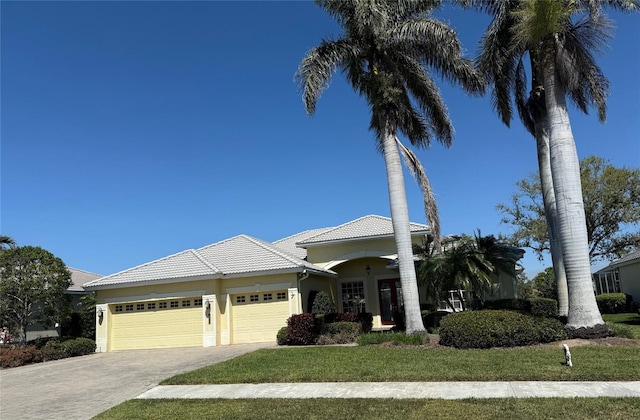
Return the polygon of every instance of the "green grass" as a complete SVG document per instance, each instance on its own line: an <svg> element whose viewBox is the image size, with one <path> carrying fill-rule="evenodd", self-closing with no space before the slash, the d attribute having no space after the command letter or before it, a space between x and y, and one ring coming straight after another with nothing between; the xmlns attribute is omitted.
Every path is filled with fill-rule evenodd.
<svg viewBox="0 0 640 420"><path fill-rule="evenodd" d="M527 398L517 399L416 400L380 399L303 399L203 400L130 400L99 415L94 418L98 420L139 419L234 419L323 419L331 418L350 419L453 419L457 420L465 418L482 419L624 419L640 418L640 398L597 398L591 399Z"/></svg>
<svg viewBox="0 0 640 420"><path fill-rule="evenodd" d="M214 365L176 376L161 382L164 385L239 383L302 382L349 382L439 381L556 380L562 381L577 380L598 380L602 381L625 380L638 380L640 376L640 346L585 346L572 348L573 368L563 366L564 356L560 346L501 349L464 350L432 348L340 347L314 347L263 349Z"/></svg>
<svg viewBox="0 0 640 420"><path fill-rule="evenodd" d="M636 313L623 313L619 314L606 314L602 315L603 318L616 333L616 335L631 338L640 339L640 314Z"/></svg>

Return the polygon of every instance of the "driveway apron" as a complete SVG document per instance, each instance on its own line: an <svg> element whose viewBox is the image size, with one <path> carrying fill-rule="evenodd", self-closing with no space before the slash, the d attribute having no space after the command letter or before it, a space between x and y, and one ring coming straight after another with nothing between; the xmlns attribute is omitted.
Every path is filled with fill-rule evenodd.
<svg viewBox="0 0 640 420"><path fill-rule="evenodd" d="M96 354L0 370L0 420L24 419L88 419L116 405L136 397L157 385L161 381L172 376L229 359L262 348L275 346L275 342L202 348L183 348L122 351Z"/></svg>

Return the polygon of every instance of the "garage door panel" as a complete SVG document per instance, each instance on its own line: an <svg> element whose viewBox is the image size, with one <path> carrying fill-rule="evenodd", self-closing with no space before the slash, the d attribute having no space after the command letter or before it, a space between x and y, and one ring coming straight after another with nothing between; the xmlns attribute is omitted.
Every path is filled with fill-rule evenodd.
<svg viewBox="0 0 640 420"><path fill-rule="evenodd" d="M289 302L286 300L264 300L264 294L260 294L257 302L247 302L249 296L245 296L245 302L238 302L237 295L232 297L233 307L232 317L233 323L233 343L270 342L275 341L277 333L281 328L285 326L289 317ZM269 293L274 297L277 293Z"/></svg>
<svg viewBox="0 0 640 420"><path fill-rule="evenodd" d="M202 307L187 307L171 308L168 304L166 309L143 310L127 312L112 312L110 328L110 350L180 347L202 346Z"/></svg>

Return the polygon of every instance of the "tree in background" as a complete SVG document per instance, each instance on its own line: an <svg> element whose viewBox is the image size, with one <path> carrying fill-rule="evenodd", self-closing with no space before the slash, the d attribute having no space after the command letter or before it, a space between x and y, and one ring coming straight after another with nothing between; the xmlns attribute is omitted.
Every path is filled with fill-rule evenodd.
<svg viewBox="0 0 640 420"><path fill-rule="evenodd" d="M391 214L398 257L407 333L425 331L421 316L411 240L410 226L402 166L400 158L398 133L402 133L415 146L428 146L433 137L446 145L451 145L453 128L439 91L425 64L446 80L459 84L469 92L483 92L483 82L473 69L469 60L464 59L456 33L444 23L430 17L429 13L439 5L441 1L412 1L316 0L317 4L342 25L343 33L338 39L326 39L308 52L300 64L296 76L303 91L304 104L308 114L313 115L317 101L337 69L341 70L355 90L365 98L371 109L370 129L374 132L379 150L383 153L386 167Z"/></svg>
<svg viewBox="0 0 640 420"><path fill-rule="evenodd" d="M592 261L600 259L615 260L640 247L640 232L629 232L630 226L640 223L640 169L620 168L614 166L604 159L594 156L590 156L581 160L580 169L587 231L589 243L589 255ZM512 226L515 230L508 238L510 242L518 246L531 248L540 259L549 248L549 239L546 226L539 179L535 173L525 179L517 182L518 191L513 195L510 204L499 204L496 208L503 213L502 222Z"/></svg>
<svg viewBox="0 0 640 420"><path fill-rule="evenodd" d="M532 282L533 290L534 288L533 294L538 297L553 299L557 300L557 289L554 271L552 267L547 267L545 270L539 273L533 278Z"/></svg>
<svg viewBox="0 0 640 420"><path fill-rule="evenodd" d="M65 294L66 289L71 285L71 275L62 261L51 253L39 247L27 246L22 246L3 250L0 254L0 310L3 320L12 331L17 331L20 335L20 344L26 345L27 327L36 322L41 322L45 325L51 325L62 320L70 311L69 299Z"/></svg>

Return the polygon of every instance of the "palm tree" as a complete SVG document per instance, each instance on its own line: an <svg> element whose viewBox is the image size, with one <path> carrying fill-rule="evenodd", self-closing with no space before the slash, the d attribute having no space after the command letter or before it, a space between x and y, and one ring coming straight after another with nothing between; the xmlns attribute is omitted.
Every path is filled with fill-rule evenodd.
<svg viewBox="0 0 640 420"><path fill-rule="evenodd" d="M463 291L471 294L476 301L483 301L486 296L493 293L495 288L495 280L501 272L515 276L516 272L517 262L524 255L524 251L516 247L500 244L493 235L484 236L478 231L473 237L466 235L451 238L441 252L434 252L434 248L429 243L422 247L416 247L415 251L421 258L416 264L419 283L424 287L430 297L442 296L447 291L446 302L455 312L455 308L449 297L449 291L456 291L462 306L462 310L466 309L465 295Z"/></svg>
<svg viewBox="0 0 640 420"><path fill-rule="evenodd" d="M398 256L407 332L424 331L420 311L403 174L398 146L398 132L402 133L414 146L428 146L433 137L445 145L451 145L453 129L437 86L423 66L427 65L449 81L459 84L469 92L481 92L484 85L468 61L462 57L460 44L454 31L445 24L430 17L429 13L441 2L436 0L402 0L395 2L380 0L316 0L317 4L340 23L344 33L337 39L323 39L319 45L308 52L300 64L296 77L303 91L303 101L308 114L313 115L317 101L336 70L340 69L357 92L365 97L371 109L370 129L374 132L378 147L384 154L393 227Z"/></svg>
<svg viewBox="0 0 640 420"><path fill-rule="evenodd" d="M510 96L514 95L520 116L526 128L536 137L539 161L539 169L549 233L552 243L552 257L559 282L558 286L561 315L567 309L568 326L576 330L580 328L595 328L604 324L596 305L591 284L586 229L580 184L578 160L566 106L567 95L585 114L589 105L594 105L598 108L600 120L605 120L608 82L597 65L592 52L599 52L610 37L610 24L600 11L600 6L606 4L622 10L638 9L638 0L616 1L551 1L521 0L508 2L494 1L481 1L475 2L492 13L494 18L483 39L483 51L478 64L493 87L494 104L507 126L511 119ZM525 99L526 76L522 60L525 53L529 54L533 85L529 99ZM563 283L563 267L566 274L567 288ZM572 19L578 14L583 14L580 19Z"/></svg>
<svg viewBox="0 0 640 420"><path fill-rule="evenodd" d="M0 235L0 250L2 250L6 248L11 248L16 246L16 243L14 239L9 236L4 235Z"/></svg>

